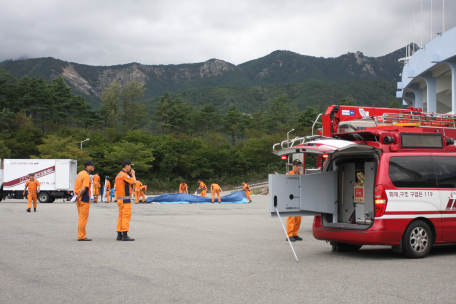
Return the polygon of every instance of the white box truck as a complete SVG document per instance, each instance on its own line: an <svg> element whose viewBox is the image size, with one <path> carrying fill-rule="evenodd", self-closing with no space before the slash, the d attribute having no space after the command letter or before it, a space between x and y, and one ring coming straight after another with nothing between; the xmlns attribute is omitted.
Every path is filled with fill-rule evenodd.
<svg viewBox="0 0 456 304"><path fill-rule="evenodd" d="M6 198L19 199L23 199L23 193L25 186L25 182L30 178L30 173L35 173L35 178L41 183L40 192L37 199L42 203L49 203L54 202L56 198L66 198L68 199L72 197L77 173L77 161L70 159L5 159L1 160L0 179L0 201Z"/></svg>

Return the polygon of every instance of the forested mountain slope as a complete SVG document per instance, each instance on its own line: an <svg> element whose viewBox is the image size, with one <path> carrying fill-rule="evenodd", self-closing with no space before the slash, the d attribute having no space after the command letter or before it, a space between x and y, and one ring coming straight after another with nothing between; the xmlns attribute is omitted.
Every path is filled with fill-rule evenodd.
<svg viewBox="0 0 456 304"><path fill-rule="evenodd" d="M367 97L357 97L361 88L369 87L368 91L375 92L373 103L380 104L377 100L386 99L388 94L394 99L394 89L392 85L399 77L401 66L397 60L405 51L399 50L378 58L366 57L360 52L347 54L334 58L327 58L306 56L288 51L276 51L264 57L241 64L237 66L219 59L211 59L202 63L171 65L144 65L137 63L112 66L91 66L68 62L52 58L40 58L0 63L0 69L5 69L18 78L25 76L42 78L47 81L62 76L73 88L73 93L82 96L97 109L101 102L100 97L104 89L114 80L124 85L133 80L141 82L146 89L144 97L151 98L162 96L164 92L179 92L188 100L196 104L209 103L220 105L224 108L230 104L243 104L239 108L247 111L257 108L270 97L276 97L276 92L285 93L299 104L300 108L319 103L324 99L331 103L341 97L353 96L359 99L359 104L370 103ZM355 84L359 81L388 81L389 85L379 82ZM327 82L341 83L338 85L331 85ZM328 95L328 91L336 93ZM383 87L389 91L382 91ZM233 93L223 94L228 91ZM353 84L343 84L348 82Z"/></svg>

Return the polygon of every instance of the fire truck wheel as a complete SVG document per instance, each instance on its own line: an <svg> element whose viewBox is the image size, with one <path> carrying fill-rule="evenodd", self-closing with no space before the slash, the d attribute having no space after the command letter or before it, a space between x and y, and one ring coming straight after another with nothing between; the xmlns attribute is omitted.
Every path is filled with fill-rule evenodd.
<svg viewBox="0 0 456 304"><path fill-rule="evenodd" d="M420 258L424 258L430 251L432 246L432 242L433 238L431 229L429 227L425 222L420 220L416 220L411 223L407 228L403 236L402 242L403 246L403 253L406 257L414 259Z"/></svg>
<svg viewBox="0 0 456 304"><path fill-rule="evenodd" d="M50 198L49 194L46 192L40 192L38 195L38 199L40 203L48 203Z"/></svg>

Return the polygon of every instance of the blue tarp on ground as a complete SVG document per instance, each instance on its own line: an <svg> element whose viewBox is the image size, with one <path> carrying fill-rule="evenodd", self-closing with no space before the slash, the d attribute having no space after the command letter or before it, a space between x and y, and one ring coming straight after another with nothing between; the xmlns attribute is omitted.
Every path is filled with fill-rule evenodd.
<svg viewBox="0 0 456 304"><path fill-rule="evenodd" d="M167 203L180 204L203 203L212 203L212 197L203 197L195 195L183 193L179 194L169 194L165 193L161 195L156 197L150 197L146 199L145 203ZM221 197L221 203L248 203L245 193L246 192L242 190ZM214 203L218 203L217 196L215 196Z"/></svg>

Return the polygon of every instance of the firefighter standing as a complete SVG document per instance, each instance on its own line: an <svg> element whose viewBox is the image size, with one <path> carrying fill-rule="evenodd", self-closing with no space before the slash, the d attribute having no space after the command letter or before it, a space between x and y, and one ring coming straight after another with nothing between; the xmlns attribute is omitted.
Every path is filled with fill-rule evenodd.
<svg viewBox="0 0 456 304"><path fill-rule="evenodd" d="M93 192L94 202L96 203L98 202L98 198L100 194L100 188L101 186L100 181L100 177L98 171L93 177Z"/></svg>
<svg viewBox="0 0 456 304"><path fill-rule="evenodd" d="M96 164L89 160L85 162L85 169L77 174L74 190L76 195L76 203L78 211L79 216L78 223L78 241L92 241L86 237L86 225L88 220L90 205L90 189L91 185L90 172L93 171Z"/></svg>
<svg viewBox="0 0 456 304"><path fill-rule="evenodd" d="M109 176L106 176L105 179L105 192L104 192L106 195L106 201L107 199L106 203L110 203L110 195L111 185L109 180Z"/></svg>
<svg viewBox="0 0 456 304"><path fill-rule="evenodd" d="M186 183L184 182L186 181L182 181L182 183L180 185L179 189L179 193L187 193L188 195L188 187Z"/></svg>
<svg viewBox="0 0 456 304"><path fill-rule="evenodd" d="M129 223L131 219L131 195L130 191L131 187L136 181L135 172L132 168L131 160L124 160L122 164L122 169L116 177L115 180L116 193L116 197L119 209L119 215L117 223L117 240L120 241L135 241L128 236L129 227ZM132 177L127 173L131 173Z"/></svg>
<svg viewBox="0 0 456 304"><path fill-rule="evenodd" d="M300 227L301 221L301 216L297 216L293 217L287 217L287 224L286 224L288 236L291 242L300 241L302 241L302 238L298 236L298 232ZM288 174L301 174L300 172L302 164L300 160L299 159L295 159L292 164L293 164L293 170L287 173Z"/></svg>
<svg viewBox="0 0 456 304"><path fill-rule="evenodd" d="M25 188L23 194L25 197L25 193L28 187L28 193L27 197L28 199L27 212L31 212L32 202L33 201L34 212L36 212L37 202L37 195L40 191L40 184L37 179L36 181L34 178L34 173L31 173L30 176L29 180L26 181Z"/></svg>
<svg viewBox="0 0 456 304"><path fill-rule="evenodd" d="M198 189L197 190L201 189L202 191L201 190L201 195L202 197L206 197L207 189L206 185L200 180L198 180L199 185L200 185Z"/></svg>
<svg viewBox="0 0 456 304"><path fill-rule="evenodd" d="M142 195L143 201L143 202L145 201L145 197L144 193L142 193L143 184L138 180L136 180L136 182L134 184L134 190L135 198L135 202L137 203L141 202L139 200Z"/></svg>
<svg viewBox="0 0 456 304"><path fill-rule="evenodd" d="M218 202L221 203L220 194L222 192L223 192L219 185L217 184L212 184L211 186L212 202L213 204L214 202L215 194L217 194Z"/></svg>
<svg viewBox="0 0 456 304"><path fill-rule="evenodd" d="M243 188L248 199L249 199L249 203L251 203L252 202L250 196L251 191L248 185L249 184L247 184L244 182L242 182L242 184L244 188Z"/></svg>

